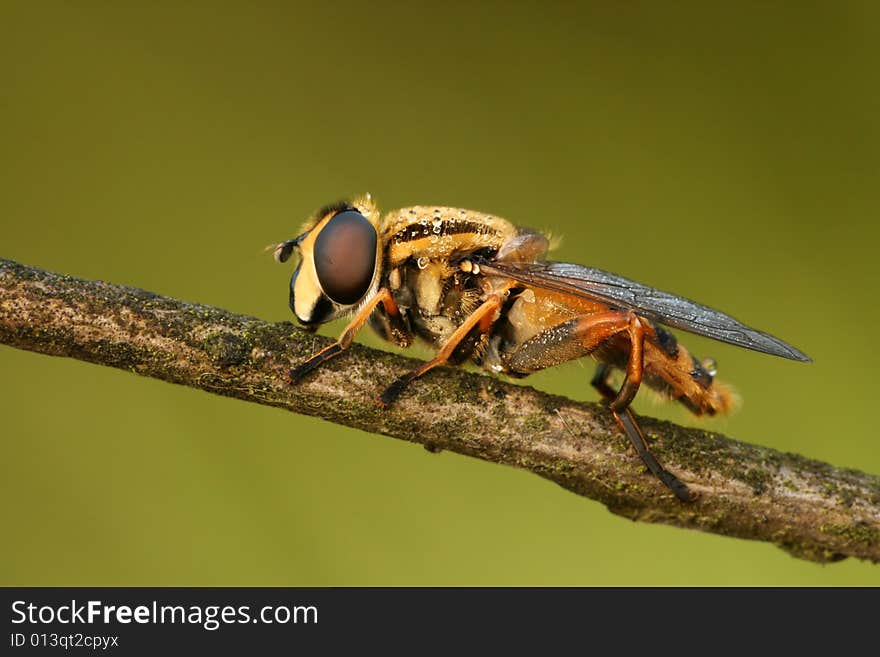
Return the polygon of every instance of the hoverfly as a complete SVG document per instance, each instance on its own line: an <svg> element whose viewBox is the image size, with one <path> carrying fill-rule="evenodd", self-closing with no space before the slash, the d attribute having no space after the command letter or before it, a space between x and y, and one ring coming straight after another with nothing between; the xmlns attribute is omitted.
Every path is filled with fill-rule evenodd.
<svg viewBox="0 0 880 657"><path fill-rule="evenodd" d="M699 415L718 415L731 409L734 395L716 379L712 361L698 361L663 325L795 361L810 361L801 351L770 335L748 327L717 310L598 269L542 260L550 244L541 232L520 228L501 218L464 209L435 206L415 206L380 215L369 194L362 199L325 206L314 215L297 238L272 246L276 260L284 263L296 249L301 257L290 282L289 307L307 329L346 315L354 316L337 341L289 371L294 384L315 368L345 351L365 322L390 342L406 348L416 336L437 349L436 357L398 378L378 398L385 408L394 402L408 384L440 365L470 361L490 371L518 378L589 354L599 362L592 384L647 467L683 502L694 499L686 486L653 458L630 406L642 382ZM623 385L614 390L610 376L615 369L623 373Z"/></svg>

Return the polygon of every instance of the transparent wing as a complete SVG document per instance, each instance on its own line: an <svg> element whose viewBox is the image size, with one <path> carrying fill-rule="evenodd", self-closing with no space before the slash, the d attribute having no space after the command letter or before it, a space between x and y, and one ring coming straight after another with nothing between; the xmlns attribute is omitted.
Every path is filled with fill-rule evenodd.
<svg viewBox="0 0 880 657"><path fill-rule="evenodd" d="M644 317L665 325L745 348L798 361L809 362L810 358L794 347L773 336L745 325L726 314L686 299L601 270L568 263L548 262L526 263L494 261L479 265L484 274L504 276L529 285L578 297L601 302L615 308L631 310Z"/></svg>

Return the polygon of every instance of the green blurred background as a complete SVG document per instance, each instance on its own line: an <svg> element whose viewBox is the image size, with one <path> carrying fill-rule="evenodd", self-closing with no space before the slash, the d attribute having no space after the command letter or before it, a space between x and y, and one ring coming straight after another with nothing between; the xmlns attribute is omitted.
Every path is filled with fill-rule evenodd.
<svg viewBox="0 0 880 657"><path fill-rule="evenodd" d="M276 321L288 319L287 288L290 271L262 253L264 244L291 237L313 208L343 196L370 191L383 208L437 203L483 210L563 235L555 258L603 267L716 306L796 344L816 360L802 365L695 338L685 339L701 357L711 355L746 401L737 415L701 424L737 438L880 474L876 421L877 219L880 148L880 5L872 2L742 3L708 9L704 3L491 3L303 5L292 3L42 3L4 1L0 12L0 256L74 275L123 283ZM0 583L40 585L811 584L880 584L880 567L852 561L824 567L793 559L772 546L628 521L530 474L449 454L432 456L416 446L87 364L0 347L2 442ZM536 387L589 400L590 363L575 363L531 378ZM640 399L637 409L680 422L695 423L684 411Z"/></svg>

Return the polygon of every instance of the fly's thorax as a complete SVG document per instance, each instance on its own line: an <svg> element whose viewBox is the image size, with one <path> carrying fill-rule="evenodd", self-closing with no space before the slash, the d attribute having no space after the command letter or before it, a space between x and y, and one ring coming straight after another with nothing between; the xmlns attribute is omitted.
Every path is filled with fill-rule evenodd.
<svg viewBox="0 0 880 657"><path fill-rule="evenodd" d="M461 323L465 321L479 305L484 294L479 277L473 273L469 274L453 266L447 261L425 261L408 260L403 264L390 270L385 280L396 304L406 316L417 336L431 344L438 345L443 344Z"/></svg>
<svg viewBox="0 0 880 657"><path fill-rule="evenodd" d="M437 206L415 206L387 213L382 222L381 233L384 241L387 284L398 305L404 308L416 334L431 344L442 344L479 304L482 292L477 274L462 271L459 267L460 262L472 256L491 257L518 232L509 221L487 214L463 209Z"/></svg>
<svg viewBox="0 0 880 657"><path fill-rule="evenodd" d="M487 214L463 209L437 206L414 206L387 213L382 222L381 232L386 245L387 261L390 267L395 267L410 259L424 262L445 262L479 252L496 253L503 245L517 234L517 228L506 220Z"/></svg>
<svg viewBox="0 0 880 657"><path fill-rule="evenodd" d="M423 315L429 316L441 314L441 304L444 300L443 293L449 279L449 265L442 261L430 261L415 265L417 269L411 271L411 277L413 281L413 289L417 305Z"/></svg>

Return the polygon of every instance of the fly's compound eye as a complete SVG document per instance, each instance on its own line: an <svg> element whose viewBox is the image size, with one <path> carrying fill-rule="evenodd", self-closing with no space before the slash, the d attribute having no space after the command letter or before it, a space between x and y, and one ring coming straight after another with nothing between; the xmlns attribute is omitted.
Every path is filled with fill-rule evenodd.
<svg viewBox="0 0 880 657"><path fill-rule="evenodd" d="M367 292L373 279L376 264L377 232L371 223L357 211L347 210L337 214L329 220L317 237L314 244L314 263L318 280L324 293L335 302L341 305L351 305L359 301Z"/></svg>

